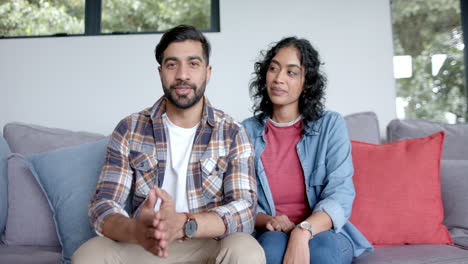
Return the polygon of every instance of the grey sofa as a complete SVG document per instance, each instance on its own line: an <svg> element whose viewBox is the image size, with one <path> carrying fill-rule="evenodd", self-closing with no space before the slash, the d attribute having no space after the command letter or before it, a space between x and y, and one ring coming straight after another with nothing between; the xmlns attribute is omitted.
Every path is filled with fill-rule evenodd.
<svg viewBox="0 0 468 264"><path fill-rule="evenodd" d="M55 222L44 190L39 187L28 163L28 158L31 154L49 152L56 149L80 145L102 139L104 135L50 128L20 123L11 123L4 126L3 135L0 139L0 205L0 225L2 236L0 244L0 263L52 263L69 262L62 258L64 238L59 236L63 231ZM379 247L374 252L358 258L353 262L359 264L372 263L468 263L468 205L468 181L468 125L449 125L420 121L406 121L394 120L387 127L388 139L382 140L380 134L376 115L371 111L345 116L351 139L377 144L387 141L394 141L409 138L423 137L441 130L446 132L441 173L442 193L445 210L445 224L449 230L455 245L411 245Z"/></svg>

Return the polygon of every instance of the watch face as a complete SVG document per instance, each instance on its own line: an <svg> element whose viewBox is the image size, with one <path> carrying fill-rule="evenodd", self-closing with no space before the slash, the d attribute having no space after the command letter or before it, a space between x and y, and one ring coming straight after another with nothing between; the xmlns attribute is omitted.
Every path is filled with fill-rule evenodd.
<svg viewBox="0 0 468 264"><path fill-rule="evenodd" d="M185 236L191 238L194 236L197 231L198 226L196 221L192 219L187 222L185 226Z"/></svg>
<svg viewBox="0 0 468 264"><path fill-rule="evenodd" d="M311 228L311 224L309 222L303 221L305 222L301 222L300 225L301 228L310 230Z"/></svg>

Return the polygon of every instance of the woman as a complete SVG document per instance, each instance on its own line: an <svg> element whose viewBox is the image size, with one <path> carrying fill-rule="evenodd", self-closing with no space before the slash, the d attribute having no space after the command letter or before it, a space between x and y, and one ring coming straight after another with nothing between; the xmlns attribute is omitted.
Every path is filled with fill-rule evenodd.
<svg viewBox="0 0 468 264"><path fill-rule="evenodd" d="M255 161L258 186L258 205L256 219L257 240L264 248L268 263L351 263L353 258L358 256L365 251L373 251L372 247L366 239L348 220L350 216L355 193L352 177L353 169L351 154L351 146L344 120L338 113L325 111L323 103L326 78L321 72L321 63L317 52L307 40L290 37L280 41L264 54L264 58L255 64L255 76L250 85L252 97L255 101L254 108L254 116L243 122L253 143L256 154Z"/></svg>

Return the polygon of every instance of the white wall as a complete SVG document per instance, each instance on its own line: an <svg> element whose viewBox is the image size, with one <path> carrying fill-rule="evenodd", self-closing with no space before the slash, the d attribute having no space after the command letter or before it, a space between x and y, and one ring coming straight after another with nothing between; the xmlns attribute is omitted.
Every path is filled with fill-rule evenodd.
<svg viewBox="0 0 468 264"><path fill-rule="evenodd" d="M392 68L393 51L389 0L361 0L357 1L335 0L294 0L286 1L258 0L254 1L240 0L220 0L221 33L206 33L213 47L211 61L213 68L212 78L207 88L207 95L213 104L240 120L250 116L251 102L249 98L248 87L254 63L257 59L260 51L266 49L270 43L291 35L308 38L321 54L329 81L326 104L328 109L338 111L344 115L362 111L375 111L379 118L382 132L391 119L395 118L395 92ZM163 94L153 53L155 44L160 40L160 34L145 35L50 38L12 39L0 39L0 127L11 121L27 122L47 126L110 134L117 122L125 116L151 105Z"/></svg>

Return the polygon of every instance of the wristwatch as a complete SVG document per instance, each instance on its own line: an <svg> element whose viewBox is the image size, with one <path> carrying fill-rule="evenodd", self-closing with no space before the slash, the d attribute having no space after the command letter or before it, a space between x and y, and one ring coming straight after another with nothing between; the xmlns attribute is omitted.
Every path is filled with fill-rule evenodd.
<svg viewBox="0 0 468 264"><path fill-rule="evenodd" d="M188 213L184 213L187 217L187 221L186 221L183 229L184 233L184 238L183 236L182 240L188 240L192 239L195 235L197 231L198 227L198 225L195 218L192 214Z"/></svg>
<svg viewBox="0 0 468 264"><path fill-rule="evenodd" d="M311 234L310 240L311 239L313 238L315 233L313 228L311 224L309 222L305 221L302 222L295 226L298 227L302 229L308 230Z"/></svg>

